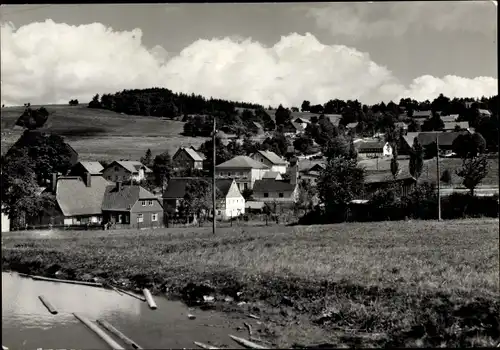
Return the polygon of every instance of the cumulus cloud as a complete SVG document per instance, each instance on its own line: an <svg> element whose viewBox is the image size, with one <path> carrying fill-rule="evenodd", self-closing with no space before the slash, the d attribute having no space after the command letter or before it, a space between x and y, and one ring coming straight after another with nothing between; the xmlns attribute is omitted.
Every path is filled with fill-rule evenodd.
<svg viewBox="0 0 500 350"><path fill-rule="evenodd" d="M323 45L311 34L300 35L295 33L284 36L270 48L250 39L230 37L196 41L177 54L169 54L160 45L148 50L141 42L142 34L140 29L118 32L98 23L75 26L49 21L34 23L15 29L10 23L1 26L1 76L2 80L1 99L4 105L17 105L25 103L65 103L75 97L82 101L88 101L97 93L111 93L130 88L166 87L176 92L194 93L203 95L275 106L281 103L287 106L300 105L305 98L313 103L323 103L333 98L356 99L368 104L408 97L422 100L435 98L441 92L449 96L488 96L497 94L497 79L482 77L471 79L452 76L441 78L425 76L416 79L408 86L402 85L389 69L373 62L368 54L342 45Z"/></svg>
<svg viewBox="0 0 500 350"><path fill-rule="evenodd" d="M427 29L443 32L472 32L492 35L497 29L496 7L489 1L422 1L408 2L400 1L398 2L376 2L369 5L365 3L335 3L320 7L311 7L305 10L308 16L314 18L318 26L328 30L334 35L346 35L357 38L366 37L370 38L377 37L395 37L404 35L407 31Z"/></svg>

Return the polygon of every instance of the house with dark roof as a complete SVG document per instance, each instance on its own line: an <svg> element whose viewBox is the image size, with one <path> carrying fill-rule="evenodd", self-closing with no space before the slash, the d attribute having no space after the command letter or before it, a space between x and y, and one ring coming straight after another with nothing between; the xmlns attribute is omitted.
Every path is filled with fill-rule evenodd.
<svg viewBox="0 0 500 350"><path fill-rule="evenodd" d="M123 185L120 181L115 184L106 186L101 206L104 223L110 223L117 228L151 228L163 226L163 207L160 199L156 196L139 185Z"/></svg>
<svg viewBox="0 0 500 350"><path fill-rule="evenodd" d="M252 196L255 201L259 201L267 203L277 202L282 203L295 203L298 198L298 179L299 173L298 164L296 164L289 170L290 179L288 180L263 179L255 181L253 189L253 194Z"/></svg>
<svg viewBox="0 0 500 350"><path fill-rule="evenodd" d="M400 170L395 179L390 171L367 171L364 182L365 186L365 193L362 199L369 199L375 192L379 190L386 189L391 186L396 186L396 188L400 190L403 196L405 196L411 192L415 188L417 181L409 172L408 165Z"/></svg>
<svg viewBox="0 0 500 350"><path fill-rule="evenodd" d="M238 216L245 213L245 200L240 191L234 179L216 179L216 187L218 192L217 196L216 207L217 212L216 216L223 220ZM163 195L164 203L164 207L167 215L171 215L177 212L186 194L186 188L189 183L204 178L190 177L171 178Z"/></svg>
<svg viewBox="0 0 500 350"><path fill-rule="evenodd" d="M427 120L428 119L431 117L432 117L432 112L431 110L427 110L425 111L414 111L413 114L412 118L415 119Z"/></svg>
<svg viewBox="0 0 500 350"><path fill-rule="evenodd" d="M444 123L449 122L456 122L458 120L459 116L459 114L453 114L445 116L440 116L441 119Z"/></svg>
<svg viewBox="0 0 500 350"><path fill-rule="evenodd" d="M216 178L229 178L235 180L241 192L247 189L252 189L255 181L261 179L266 172L270 170L270 167L247 156L237 156L229 160L216 166Z"/></svg>
<svg viewBox="0 0 500 350"><path fill-rule="evenodd" d="M305 131L305 129L302 124L291 121L287 121L283 126L283 132L285 136L290 137L294 137L299 134Z"/></svg>
<svg viewBox="0 0 500 350"><path fill-rule="evenodd" d="M253 121L249 123L249 128L251 132L255 134L260 135L264 133L264 128L260 123Z"/></svg>
<svg viewBox="0 0 500 350"><path fill-rule="evenodd" d="M188 147L180 147L177 151L172 158L174 169L196 169L203 170L203 157L191 147L187 148Z"/></svg>
<svg viewBox="0 0 500 350"><path fill-rule="evenodd" d="M455 121L451 122L443 122L444 126L443 130L446 131L456 131L457 129L462 130L468 130L469 128L469 123L466 121L459 122Z"/></svg>
<svg viewBox="0 0 500 350"><path fill-rule="evenodd" d="M102 222L102 212L101 207L106 189L111 183L99 175L92 175L88 173L84 176L58 176L53 174L51 185L46 191L50 191L55 194L56 200L56 207L50 216L48 222L57 225L70 225L97 224Z"/></svg>
<svg viewBox="0 0 500 350"><path fill-rule="evenodd" d="M436 142L436 137L439 137L439 148L442 150L452 150L452 143L459 135L463 135L469 133L469 131L453 131L449 132L410 132L406 134L403 138L407 145L410 149L413 145L414 139L417 138L420 144L424 147L426 147Z"/></svg>
<svg viewBox="0 0 500 350"><path fill-rule="evenodd" d="M393 152L392 146L388 142L380 140L374 140L366 141L362 141L355 144L357 149L358 155L362 157L374 158L383 157L388 157L392 156Z"/></svg>
<svg viewBox="0 0 500 350"><path fill-rule="evenodd" d="M282 174L286 173L288 164L288 162L280 157L275 153L271 151L265 151L261 150L252 154L250 157L256 161L264 164L270 168L270 170Z"/></svg>
<svg viewBox="0 0 500 350"><path fill-rule="evenodd" d="M302 180L312 183L316 183L321 174L321 173L326 167L326 165L322 163L316 163L307 167L302 167L302 170L299 164L299 179Z"/></svg>
<svg viewBox="0 0 500 350"><path fill-rule="evenodd" d="M81 161L76 164L69 170L67 175L70 176L79 176L84 177L86 173L90 173L92 175L102 175L102 172L104 169L101 163L97 161Z"/></svg>
<svg viewBox="0 0 500 350"><path fill-rule="evenodd" d="M153 175L153 171L149 168L138 161L114 161L110 164L102 171L103 177L109 181L126 183L131 181L138 182L146 179Z"/></svg>

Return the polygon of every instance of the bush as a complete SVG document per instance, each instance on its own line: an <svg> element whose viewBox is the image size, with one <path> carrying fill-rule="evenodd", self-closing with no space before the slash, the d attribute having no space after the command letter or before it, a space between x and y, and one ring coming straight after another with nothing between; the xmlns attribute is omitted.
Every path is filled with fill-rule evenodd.
<svg viewBox="0 0 500 350"><path fill-rule="evenodd" d="M487 197L472 196L469 194L456 193L441 199L441 214L443 219L450 219L478 217L491 217L498 218L498 195Z"/></svg>

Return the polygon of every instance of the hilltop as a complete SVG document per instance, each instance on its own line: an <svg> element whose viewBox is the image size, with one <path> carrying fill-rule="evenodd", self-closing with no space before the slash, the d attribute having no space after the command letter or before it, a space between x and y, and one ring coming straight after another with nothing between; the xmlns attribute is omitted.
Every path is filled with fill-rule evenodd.
<svg viewBox="0 0 500 350"><path fill-rule="evenodd" d="M124 158L139 159L149 147L154 155L167 150L172 153L181 145L189 145L198 146L206 139L181 136L184 122L155 117L127 115L103 109L88 108L86 103L77 106L63 105L44 105L50 114L47 122L39 131L56 133L64 137L67 141L79 154L82 160ZM17 120L24 110L24 106L4 107L1 111L1 120L2 136L1 140L2 154L16 141L23 131L22 127L14 126ZM33 109L41 106L32 105Z"/></svg>

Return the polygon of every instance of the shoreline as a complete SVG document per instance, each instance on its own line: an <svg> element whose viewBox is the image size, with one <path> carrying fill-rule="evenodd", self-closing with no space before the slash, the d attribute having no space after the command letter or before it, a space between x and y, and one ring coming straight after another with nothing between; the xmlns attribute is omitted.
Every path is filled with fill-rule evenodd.
<svg viewBox="0 0 500 350"><path fill-rule="evenodd" d="M246 317L250 314L257 316L264 329L260 336L282 348L291 348L295 343L308 344L328 343L332 347L352 346L363 347L419 347L496 346L500 335L500 302L490 266L499 253L495 249L497 220L436 222L345 224L309 228L285 227L223 229L216 237L205 229L118 233L111 235L91 231L67 233L57 238L26 237L22 236L2 237L2 270L53 278L104 283L141 295L143 288L148 288L153 295L184 303L189 307L213 310Z"/></svg>

